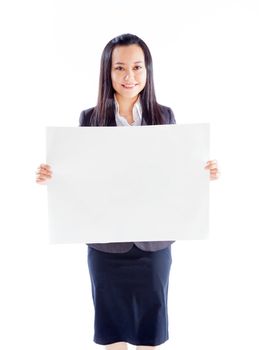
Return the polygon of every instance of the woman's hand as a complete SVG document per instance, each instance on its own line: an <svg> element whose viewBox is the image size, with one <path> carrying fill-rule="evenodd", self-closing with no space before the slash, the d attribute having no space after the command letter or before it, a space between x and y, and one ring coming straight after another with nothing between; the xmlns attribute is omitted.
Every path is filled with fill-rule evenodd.
<svg viewBox="0 0 259 350"><path fill-rule="evenodd" d="M210 180L215 180L219 178L219 175L220 173L218 169L217 161L215 160L210 160L206 163L208 164L203 168L205 169L209 169L210 171Z"/></svg>
<svg viewBox="0 0 259 350"><path fill-rule="evenodd" d="M45 164L41 164L38 168L36 174L36 183L44 183L52 177L52 173L51 168L49 165Z"/></svg>

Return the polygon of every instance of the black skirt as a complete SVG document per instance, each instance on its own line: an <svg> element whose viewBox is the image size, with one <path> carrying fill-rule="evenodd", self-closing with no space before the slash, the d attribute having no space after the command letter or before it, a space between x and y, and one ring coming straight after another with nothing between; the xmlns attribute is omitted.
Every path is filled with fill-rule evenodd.
<svg viewBox="0 0 259 350"><path fill-rule="evenodd" d="M95 343L105 345L117 342L126 342L135 345L155 346L163 343L169 338L168 329L168 317L167 302L170 268L172 263L171 252L171 245L164 249L152 252L143 251L134 245L131 250L125 253L106 253L88 246L88 266L91 280L92 294L95 312L94 325L94 336L93 340Z"/></svg>

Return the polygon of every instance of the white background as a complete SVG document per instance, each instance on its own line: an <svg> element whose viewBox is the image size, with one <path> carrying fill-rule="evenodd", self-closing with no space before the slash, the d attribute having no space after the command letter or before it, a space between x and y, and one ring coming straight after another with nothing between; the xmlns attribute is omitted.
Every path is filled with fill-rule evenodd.
<svg viewBox="0 0 259 350"><path fill-rule="evenodd" d="M1 116L0 146L1 154L1 227L0 261L1 273L0 306L1 328L0 347L5 350L23 348L37 350L98 349L103 347L93 343L93 311L87 263L87 249L85 245L48 245L46 187L35 183L35 171L39 164L45 161L45 126L77 126L81 110L96 105L100 55L105 44L113 37L126 32L137 34L148 44L153 55L156 90L158 101L173 108L177 123L211 122L211 159L217 159L222 174L220 180L211 182L211 238L207 241L176 242L172 247L172 264L169 295L170 339L160 349L190 350L243 349L255 350L259 349L258 330L259 319L258 254L259 233L258 216L258 111L259 54L258 49L259 13L257 0L196 0L159 1L154 3L142 1L82 1L76 0L6 1L0 4L1 66L0 78Z"/></svg>

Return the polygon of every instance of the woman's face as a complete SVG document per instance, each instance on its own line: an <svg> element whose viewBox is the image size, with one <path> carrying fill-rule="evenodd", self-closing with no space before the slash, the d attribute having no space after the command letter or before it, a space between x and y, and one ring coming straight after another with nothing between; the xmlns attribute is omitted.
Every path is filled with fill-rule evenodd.
<svg viewBox="0 0 259 350"><path fill-rule="evenodd" d="M112 85L117 94L125 98L133 98L137 96L144 88L146 83L146 73L145 60L144 53L141 47L135 44L127 46L117 46L113 49L112 58L111 77L112 81Z"/></svg>

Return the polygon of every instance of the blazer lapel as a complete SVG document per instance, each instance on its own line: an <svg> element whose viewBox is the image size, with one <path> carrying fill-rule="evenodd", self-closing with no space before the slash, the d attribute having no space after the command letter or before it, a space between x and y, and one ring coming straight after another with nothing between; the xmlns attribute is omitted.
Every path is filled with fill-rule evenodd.
<svg viewBox="0 0 259 350"><path fill-rule="evenodd" d="M111 118L108 122L108 126L117 126L115 116L115 114L113 114L112 120Z"/></svg>
<svg viewBox="0 0 259 350"><path fill-rule="evenodd" d="M143 114L142 117L141 125L147 125L144 118L143 119Z"/></svg>

